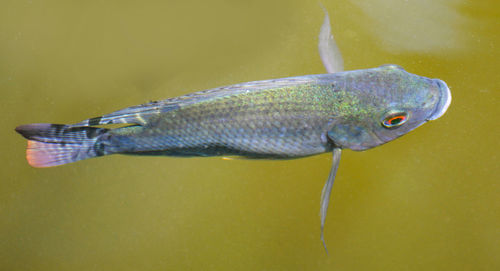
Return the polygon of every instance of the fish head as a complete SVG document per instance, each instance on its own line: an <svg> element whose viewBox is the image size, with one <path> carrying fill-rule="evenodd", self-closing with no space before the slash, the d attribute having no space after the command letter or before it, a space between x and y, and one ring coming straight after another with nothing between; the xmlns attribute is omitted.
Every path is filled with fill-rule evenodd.
<svg viewBox="0 0 500 271"><path fill-rule="evenodd" d="M384 65L378 68L356 71L345 79L345 90L349 92L351 104L350 110L345 110L333 121L327 135L337 147L346 148L358 151L369 149L389 142L415 129L428 121L441 117L447 110L451 102L451 93L445 82L439 79L432 79L409 73L397 65Z"/></svg>

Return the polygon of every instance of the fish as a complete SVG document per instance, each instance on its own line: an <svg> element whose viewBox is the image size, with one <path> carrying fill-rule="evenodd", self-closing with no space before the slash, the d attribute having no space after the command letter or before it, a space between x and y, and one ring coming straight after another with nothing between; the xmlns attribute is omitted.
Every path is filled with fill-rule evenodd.
<svg viewBox="0 0 500 271"><path fill-rule="evenodd" d="M52 167L91 158L114 154L189 157L234 156L252 159L292 159L325 153L332 153L332 166L321 195L321 240L325 249L324 228L331 193L343 149L362 151L387 143L444 114L451 102L451 93L445 82L439 79L432 79L407 72L400 66L393 64L358 70L344 71L342 56L331 32L330 19L325 8L325 18L320 30L318 49L327 73L248 82L210 89L160 101L155 101L127 108L72 124L37 123L17 126L14 130L28 140L26 159L32 167Z"/></svg>

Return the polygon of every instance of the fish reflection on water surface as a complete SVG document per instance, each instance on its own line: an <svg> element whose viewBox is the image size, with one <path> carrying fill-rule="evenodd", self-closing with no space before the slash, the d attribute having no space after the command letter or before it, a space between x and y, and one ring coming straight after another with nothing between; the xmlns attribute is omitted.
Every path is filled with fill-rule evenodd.
<svg viewBox="0 0 500 271"><path fill-rule="evenodd" d="M328 152L333 152L333 162L330 174L323 189L321 204L321 237L323 241L323 230L328 204L342 149L365 150L383 144L403 135L430 120L437 119L445 113L451 101L451 94L446 84L438 79L431 79L409 73L397 65L385 65L375 68L351 71L342 71L342 58L331 34L327 13L319 37L319 51L328 74L310 75L237 84L194 93L183 96L127 108L105 115L69 125L57 124L31 124L18 126L15 130L28 139L27 156L28 163L34 167L51 167L89 158L113 154L182 156L224 156L235 155L250 158L273 159L286 159L303 157ZM111 129L94 126L119 123L127 126Z"/></svg>

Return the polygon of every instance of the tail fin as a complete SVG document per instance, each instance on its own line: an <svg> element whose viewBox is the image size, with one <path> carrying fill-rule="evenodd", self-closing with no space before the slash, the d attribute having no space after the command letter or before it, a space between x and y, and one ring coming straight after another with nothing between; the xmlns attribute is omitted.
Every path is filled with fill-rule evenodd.
<svg viewBox="0 0 500 271"><path fill-rule="evenodd" d="M96 144L101 135L106 133L109 129L90 127L70 127L66 125L54 124L29 124L18 126L15 130L28 140L28 145L26 153L26 157L29 164L34 167L49 167L56 166L81 160L104 155L104 144Z"/></svg>

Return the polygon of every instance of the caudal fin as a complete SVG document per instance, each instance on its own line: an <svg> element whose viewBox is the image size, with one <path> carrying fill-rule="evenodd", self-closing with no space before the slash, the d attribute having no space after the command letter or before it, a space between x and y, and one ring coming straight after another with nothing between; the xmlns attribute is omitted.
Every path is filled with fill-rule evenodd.
<svg viewBox="0 0 500 271"><path fill-rule="evenodd" d="M101 135L106 133L109 129L90 127L71 127L66 125L54 124L29 124L18 126L15 130L28 140L28 145L26 153L26 157L29 164L34 167L49 167L56 166L81 160L104 155L103 144L96 144Z"/></svg>

